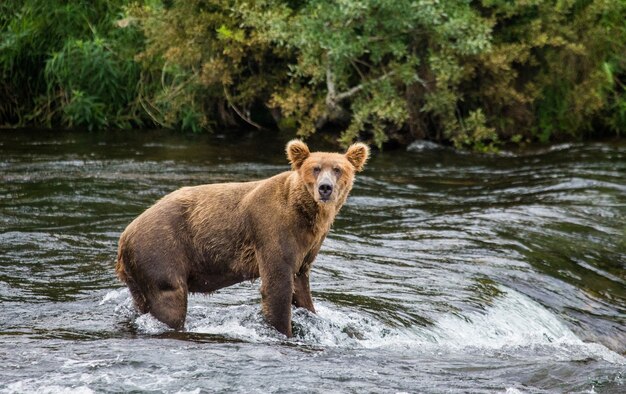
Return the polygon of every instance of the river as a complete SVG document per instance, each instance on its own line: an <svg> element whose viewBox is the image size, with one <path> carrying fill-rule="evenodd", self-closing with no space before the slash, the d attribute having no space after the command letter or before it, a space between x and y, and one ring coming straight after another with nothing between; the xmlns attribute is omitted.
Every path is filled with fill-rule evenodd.
<svg viewBox="0 0 626 394"><path fill-rule="evenodd" d="M184 185L261 179L289 169L284 154L284 137L241 133L236 142L222 136L185 136L163 132L40 132L0 131L0 393L176 392L181 393L222 392L255 393L280 392L541 393L563 392L626 393L626 143L565 144L494 156L464 154L435 147L375 152L334 224L311 272L311 287L318 315L294 309L294 339L285 339L262 320L258 282L246 282L209 295L191 296L185 332L173 332L151 317L135 313L128 291L115 277L114 266L118 237L128 223L160 197Z"/></svg>

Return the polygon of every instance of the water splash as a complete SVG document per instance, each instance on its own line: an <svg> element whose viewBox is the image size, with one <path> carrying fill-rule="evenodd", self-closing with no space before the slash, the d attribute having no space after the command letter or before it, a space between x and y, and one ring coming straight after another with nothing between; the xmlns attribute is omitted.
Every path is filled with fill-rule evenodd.
<svg viewBox="0 0 626 394"><path fill-rule="evenodd" d="M588 358L601 359L616 364L626 364L626 359L599 344L583 342L554 314L536 302L516 291L500 286L501 296L495 299L484 311L444 316L431 327L397 327L383 321L375 315L361 311L337 306L326 302L317 302L317 315L302 309L293 309L293 320L294 338L289 341L298 345L327 348L396 348L419 349L426 352L473 352L506 354L517 357L531 353L536 356L551 356L558 360L584 360ZM190 306L185 329L189 333L208 334L255 343L281 343L287 340L284 336L275 331L264 321L258 305L213 305L209 302ZM149 335L158 335L172 330L148 314L132 317L133 323L139 333ZM117 315L129 318L128 310L132 302L126 290L116 290L107 293L101 303L118 304L115 308Z"/></svg>
<svg viewBox="0 0 626 394"><path fill-rule="evenodd" d="M450 315L439 320L433 330L437 343L452 349L479 349L519 354L526 348L536 354L550 354L559 360L582 360L589 357L598 358L617 364L626 364L626 359L618 354L599 344L583 342L556 316L544 307L525 296L513 290L500 287L505 296L496 299L491 306L486 309L484 313L474 312L461 316Z"/></svg>
<svg viewBox="0 0 626 394"><path fill-rule="evenodd" d="M8 385L6 389L0 390L0 392L13 393L20 393L33 392L33 390L36 386L36 393L41 394L94 394L93 390L86 386L72 387L64 387L61 385L54 385L40 386L33 380L23 380Z"/></svg>

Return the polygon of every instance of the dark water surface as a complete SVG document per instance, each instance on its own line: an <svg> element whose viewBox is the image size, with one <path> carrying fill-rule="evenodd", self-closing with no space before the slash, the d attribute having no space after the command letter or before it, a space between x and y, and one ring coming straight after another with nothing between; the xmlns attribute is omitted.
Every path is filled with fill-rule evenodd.
<svg viewBox="0 0 626 394"><path fill-rule="evenodd" d="M260 313L259 282L239 284L210 296L192 296L184 334L170 331L148 315L135 314L128 292L115 278L113 267L119 233L137 215L166 193L185 185L265 178L288 168L283 152L284 141L245 137L237 145L215 138L144 134L29 133L22 131L0 132L0 393L44 392L287 392L579 392L626 393L626 144L562 145L531 153L501 157L464 155L445 150L376 153L358 180L314 266L311 280L318 316L294 310L294 339L287 340L265 324Z"/></svg>

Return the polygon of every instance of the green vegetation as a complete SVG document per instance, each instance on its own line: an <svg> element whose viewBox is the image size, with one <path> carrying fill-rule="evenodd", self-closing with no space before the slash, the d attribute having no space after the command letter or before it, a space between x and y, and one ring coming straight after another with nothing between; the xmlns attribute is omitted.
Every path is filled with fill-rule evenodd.
<svg viewBox="0 0 626 394"><path fill-rule="evenodd" d="M141 71L134 59L136 52L142 50L143 38L140 31L119 28L115 23L125 2L120 0L91 2L51 0L7 0L0 5L0 118L0 124L21 126L30 125L49 127L54 126L99 128L110 127L129 127L142 124L146 118L138 104L138 89Z"/></svg>
<svg viewBox="0 0 626 394"><path fill-rule="evenodd" d="M379 146L391 139L403 143L422 138L453 143L457 147L489 152L504 143L543 142L623 133L626 128L626 3L622 0L565 0L561 1L455 0L322 0L302 2L282 0L224 0L114 1L7 0L0 4L0 125L11 126L117 128L161 126L197 132L217 127L246 126L287 129L304 137L320 131L336 133L344 145L356 139L368 140Z"/></svg>

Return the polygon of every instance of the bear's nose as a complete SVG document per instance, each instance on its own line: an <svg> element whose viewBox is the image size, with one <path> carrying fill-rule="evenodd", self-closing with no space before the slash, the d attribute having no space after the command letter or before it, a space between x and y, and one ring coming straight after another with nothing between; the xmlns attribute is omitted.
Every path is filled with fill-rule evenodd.
<svg viewBox="0 0 626 394"><path fill-rule="evenodd" d="M333 190L333 186L332 185L327 183L322 183L324 184L320 184L318 190L321 198L325 200L327 200L330 196L331 195Z"/></svg>

